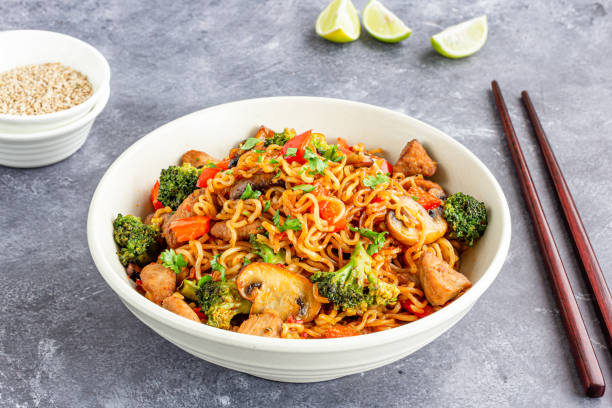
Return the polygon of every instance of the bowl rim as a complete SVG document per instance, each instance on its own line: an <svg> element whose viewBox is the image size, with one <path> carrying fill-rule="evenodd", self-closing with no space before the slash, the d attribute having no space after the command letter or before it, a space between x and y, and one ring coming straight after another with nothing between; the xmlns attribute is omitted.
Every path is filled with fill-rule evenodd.
<svg viewBox="0 0 612 408"><path fill-rule="evenodd" d="M501 270L509 250L511 234L511 225L510 212L504 193L496 179L487 167L468 149L447 134L419 120L399 112L361 102L332 98L305 96L277 96L234 101L210 107L190 113L165 124L151 131L131 145L111 164L102 177L92 197L88 214L87 235L91 255L99 272L107 283L125 304L146 316L174 330L182 332L188 335L244 349L256 349L260 351L305 354L317 352L337 352L372 347L406 339L442 325L446 322L453 321L452 317L467 312L493 282ZM205 112L214 112L235 105L258 103L264 103L271 100L289 103L296 101L335 104L375 110L382 114L391 115L412 121L417 125L439 134L445 138L452 147L464 151L484 173L501 201L501 238L492 261L479 280L463 295L439 311L417 321L392 329L360 336L330 339L290 339L270 338L248 335L220 329L191 321L175 314L153 303L133 289L126 281L115 275L109 258L104 256L101 245L104 234L98 234L95 221L98 204L103 199L101 191L109 181L108 177L120 163L137 152L139 147L164 128L172 126L178 121Z"/></svg>
<svg viewBox="0 0 612 408"><path fill-rule="evenodd" d="M57 136L60 136L73 131L79 128L99 115L110 99L110 86L106 85L101 88L100 98L91 110L90 110L83 116L74 121L50 130L46 130L30 133L17 133L13 134L5 133L0 133L0 144L3 142L14 142L26 144L30 142L37 142L45 140L52 139Z"/></svg>
<svg viewBox="0 0 612 408"><path fill-rule="evenodd" d="M91 52L97 59L103 71L102 79L100 87L87 99L82 103L61 111L44 114L34 115L22 115L0 114L0 122L12 125L24 124L39 125L43 122L59 122L70 118L71 116L76 115L81 111L89 111L92 107L100 98L105 88L110 82L111 75L109 63L101 52L87 42L67 34L45 30L8 30L4 31L0 31L0 41L4 36L25 34L46 35L52 37L57 37L75 43Z"/></svg>

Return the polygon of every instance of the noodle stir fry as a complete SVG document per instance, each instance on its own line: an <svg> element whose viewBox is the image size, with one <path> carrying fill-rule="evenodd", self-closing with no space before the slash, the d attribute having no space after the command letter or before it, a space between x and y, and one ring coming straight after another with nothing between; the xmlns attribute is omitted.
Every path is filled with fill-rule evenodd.
<svg viewBox="0 0 612 408"><path fill-rule="evenodd" d="M360 335L393 328L424 317L447 305L471 287L469 279L459 272L461 254L480 238L488 225L485 205L469 195L458 192L449 197L442 186L431 180L438 166L415 139L405 146L393 167L380 155L380 150L367 151L363 144L349 146L342 138L329 145L322 134L308 131L298 134L291 128L278 133L262 126L253 137L249 137L222 160L193 149L184 154L181 166L173 165L162 171L150 194L154 212L144 218L119 214L113 223L118 256L136 287L148 299L177 314L196 322L246 334L285 338L328 338Z"/></svg>

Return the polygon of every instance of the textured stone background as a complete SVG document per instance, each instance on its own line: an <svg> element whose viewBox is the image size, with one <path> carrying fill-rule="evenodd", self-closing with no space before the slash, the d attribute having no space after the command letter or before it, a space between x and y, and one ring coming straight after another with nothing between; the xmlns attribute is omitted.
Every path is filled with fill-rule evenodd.
<svg viewBox="0 0 612 408"><path fill-rule="evenodd" d="M539 252L489 92L490 79L499 79L567 267L605 375L612 382L610 351L601 334L591 295L584 283L555 198L517 97L522 89L529 89L568 180L607 279L612 282L612 165L608 157L612 147L612 51L612 1L474 1L385 1L415 31L412 37L400 45L379 44L364 32L360 41L345 45L331 44L317 37L312 26L325 1L114 1L1 0L0 25L2 29L36 28L64 32L94 44L108 59L112 68L111 98L82 149L64 162L41 169L21 170L0 167L0 405L53 407L252 406L399 406L488 407L513 406L603 407L612 404L612 389L601 401L584 398ZM135 319L98 275L88 252L85 229L88 206L96 184L111 162L137 139L166 122L196 110L229 101L271 95L311 95L343 98L375 104L409 114L440 128L475 152L489 167L504 187L513 217L512 248L501 275L468 316L438 340L404 360L373 371L323 383L298 385L269 382L203 362L171 345ZM428 37L446 26L483 13L489 15L490 33L486 47L473 57L458 61L447 60L432 52ZM360 10L367 2L354 0Z"/></svg>

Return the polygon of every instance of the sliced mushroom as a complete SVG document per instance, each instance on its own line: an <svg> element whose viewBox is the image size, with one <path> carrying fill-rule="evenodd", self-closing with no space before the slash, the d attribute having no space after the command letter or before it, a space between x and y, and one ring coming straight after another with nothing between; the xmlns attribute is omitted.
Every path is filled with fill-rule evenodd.
<svg viewBox="0 0 612 408"><path fill-rule="evenodd" d="M205 152L196 150L188 150L182 157L182 164L189 164L193 166L198 168L204 166L206 163L211 162L217 163L219 160L211 156Z"/></svg>
<svg viewBox="0 0 612 408"><path fill-rule="evenodd" d="M200 323L201 322L199 318L192 308L182 299L176 296L172 295L162 300L162 307L176 314L186 318L193 321Z"/></svg>
<svg viewBox="0 0 612 408"><path fill-rule="evenodd" d="M250 234L256 234L259 230L262 223L261 220L255 220L255 221L244 226L236 229L237 240L247 240ZM210 235L221 239L228 242L231 238L231 233L230 228L226 225L226 221L221 221L216 223L211 227L210 231Z"/></svg>
<svg viewBox="0 0 612 408"><path fill-rule="evenodd" d="M274 174L270 173L259 173L261 174L256 174L252 177L248 179L242 179L237 182L231 187L230 192L230 199L235 200L240 199L240 198L246 189L247 185L250 184L253 190L259 190L263 192L268 188L274 186L282 185L283 181L279 178L276 178Z"/></svg>
<svg viewBox="0 0 612 408"><path fill-rule="evenodd" d="M355 167L369 167L373 165L374 161L372 157L367 154L363 152L356 153L352 152L348 155L346 165L352 165Z"/></svg>
<svg viewBox="0 0 612 408"><path fill-rule="evenodd" d="M176 274L170 269L158 263L153 263L144 267L140 273L140 278L142 282L142 286L145 291L145 296L154 303L161 304L163 300L169 296L174 292L176 285Z"/></svg>
<svg viewBox="0 0 612 408"><path fill-rule="evenodd" d="M437 167L437 163L433 161L424 148L416 139L413 139L403 148L397 161L393 168L394 172L400 172L407 176L411 176L421 174L427 177L431 177L436 171Z"/></svg>
<svg viewBox="0 0 612 408"><path fill-rule="evenodd" d="M241 271L236 280L237 287L241 295L252 302L251 315L262 313L266 309L273 309L283 321L292 316L305 322L313 320L322 305L314 297L312 283L305 277L291 272L281 266L260 262L256 262L248 265Z"/></svg>
<svg viewBox="0 0 612 408"><path fill-rule="evenodd" d="M280 337L280 333L283 321L274 310L266 310L261 314L253 315L243 322L240 326L238 330L239 333L254 335L265 337Z"/></svg>
<svg viewBox="0 0 612 408"><path fill-rule="evenodd" d="M407 208L409 212L415 216L415 218L423 220L424 224L421 229L407 226L395 216L395 211L390 211L387 213L386 220L387 227L392 236L404 245L410 246L417 243L421 233L425 234L425 244L434 242L445 234L447 229L447 224L440 211L430 213L414 200L409 198L403 198L401 202L402 206Z"/></svg>
<svg viewBox="0 0 612 408"><path fill-rule="evenodd" d="M425 252L420 258L418 271L420 284L429 302L434 306L440 306L454 298L461 292L466 289L471 287L472 285L468 278L459 272L454 270L442 259L430 252Z"/></svg>
<svg viewBox="0 0 612 408"><path fill-rule="evenodd" d="M438 191L439 190L443 192L445 195L443 188L437 183L433 181L421 178L416 178L415 180L415 184L419 187L427 191L431 194L435 195L437 195L432 192L432 190Z"/></svg>

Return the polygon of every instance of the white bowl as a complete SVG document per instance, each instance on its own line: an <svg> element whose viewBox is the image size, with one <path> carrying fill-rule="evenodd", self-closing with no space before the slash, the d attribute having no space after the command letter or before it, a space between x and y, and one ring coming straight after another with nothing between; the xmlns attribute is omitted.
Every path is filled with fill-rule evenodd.
<svg viewBox="0 0 612 408"><path fill-rule="evenodd" d="M110 89L108 85L102 89L99 101L90 111L78 119L60 127L49 130L26 134L10 134L0 133L0 165L21 168L30 168L48 165L61 161L73 154L83 145L97 116L101 113L108 101L110 94Z"/></svg>
<svg viewBox="0 0 612 408"><path fill-rule="evenodd" d="M126 150L111 166L101 180L93 196L88 217L88 242L93 259L102 276L131 312L153 330L179 347L196 356L219 365L268 379L291 382L310 382L327 380L375 368L395 361L412 353L435 339L461 319L491 284L502 267L510 243L510 214L504 194L494 177L478 158L455 140L429 125L399 113L370 105L342 100L308 97L277 97L241 101L204 109L171 122L153 131ZM382 147L390 160L394 161L405 143L412 138L418 138L439 163L437 178L450 192L465 191L486 202L491 220L483 239L465 254L461 269L474 283L473 287L450 305L427 317L391 330L360 336L336 339L298 340L256 337L218 329L180 317L151 302L136 292L117 258L112 233L112 221L119 212L143 215L150 212L149 192L161 169L177 162L187 149L200 149L219 157L225 156L230 148L253 134L261 123L276 130L292 126L299 132L311 128L326 135L329 141L341 136L351 143L364 142L369 148Z"/></svg>
<svg viewBox="0 0 612 408"><path fill-rule="evenodd" d="M53 62L58 62L79 71L87 76L92 86L93 93L86 101L69 109L52 113L40 115L16 115L0 114L0 133L28 133L54 129L80 118L87 114L102 96L110 81L110 67L103 55L92 46L76 38L63 34L47 31L31 30L0 31L0 73L20 66Z"/></svg>

